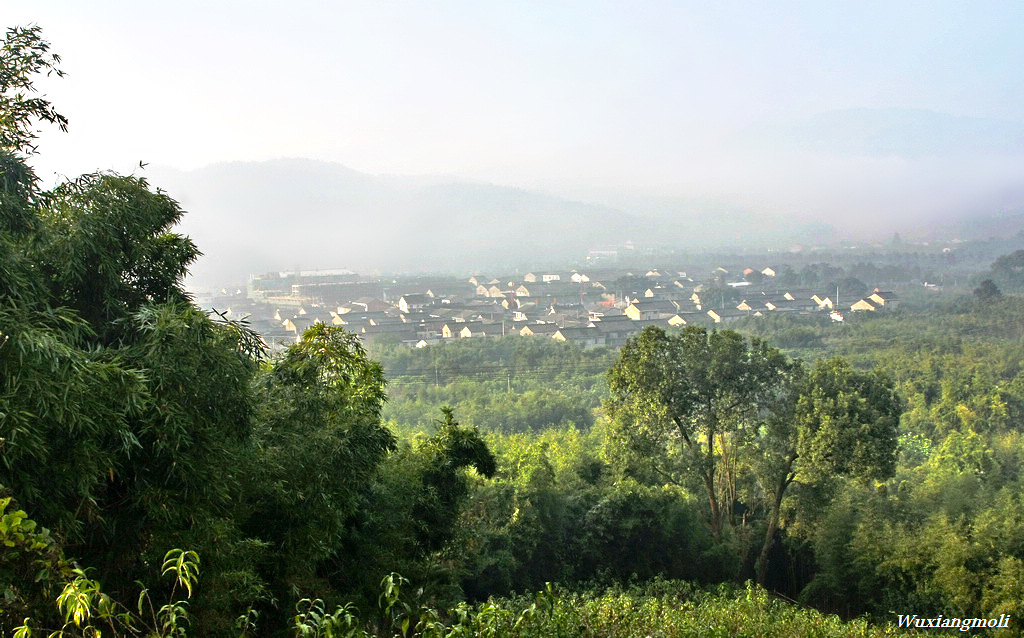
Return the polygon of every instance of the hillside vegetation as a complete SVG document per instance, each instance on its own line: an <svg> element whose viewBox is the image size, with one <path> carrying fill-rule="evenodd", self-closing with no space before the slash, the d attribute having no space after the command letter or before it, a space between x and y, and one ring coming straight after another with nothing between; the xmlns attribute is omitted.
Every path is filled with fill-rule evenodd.
<svg viewBox="0 0 1024 638"><path fill-rule="evenodd" d="M367 353L355 335L318 323L273 360L247 326L198 310L181 283L199 248L171 229L183 213L176 201L138 177L102 173L80 176L43 191L31 168L37 124L66 122L34 89L32 79L59 65L36 27L9 29L0 56L0 336L0 634L19 636L283 636L468 636L904 635L896 616L1013 619L995 634L1018 635L1024 612L1024 383L1020 297L976 295L833 324L798 318L737 324L739 331L647 328L618 352L516 337Z"/></svg>

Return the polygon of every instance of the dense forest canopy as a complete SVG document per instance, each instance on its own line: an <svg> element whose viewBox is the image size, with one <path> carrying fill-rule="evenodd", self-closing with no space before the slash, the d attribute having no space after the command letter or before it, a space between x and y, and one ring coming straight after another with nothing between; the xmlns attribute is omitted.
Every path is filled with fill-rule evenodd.
<svg viewBox="0 0 1024 638"><path fill-rule="evenodd" d="M205 635L689 635L712 629L724 635L888 635L895 615L1024 618L1024 334L1017 253L1000 258L982 278L983 291L839 324L797 317L745 320L729 330L647 328L618 351L515 336L438 345L415 351L387 345L368 353L355 335L318 323L273 359L247 326L195 308L181 281L199 248L172 229L183 213L176 201L138 177L99 173L68 179L45 191L31 168L37 125L68 123L34 88L33 78L61 70L37 27L9 29L0 52L0 627L5 635ZM800 602L803 608L769 597L768 590Z"/></svg>

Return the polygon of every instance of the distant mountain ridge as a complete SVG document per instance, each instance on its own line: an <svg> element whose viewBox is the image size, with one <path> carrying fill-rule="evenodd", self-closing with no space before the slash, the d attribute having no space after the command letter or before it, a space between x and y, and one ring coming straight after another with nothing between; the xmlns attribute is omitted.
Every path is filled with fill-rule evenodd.
<svg viewBox="0 0 1024 638"><path fill-rule="evenodd" d="M303 159L281 159L268 161L222 163L190 171L150 166L145 175L154 185L163 188L188 211L179 229L192 237L205 254L192 268L193 282L201 286L243 281L248 274L284 269L345 268L360 272L499 272L560 266L581 261L590 249L634 244L691 249L784 249L793 244L828 245L849 234L850 224L861 226L860 237L886 238L896 230L910 237L941 233L956 236L958 227L969 228L975 219L990 228L994 211L1018 210L1024 199L1024 187L976 197L968 207L922 226L919 219L875 216L868 225L862 216L833 217L753 213L730 202L670 197L622 197L612 207L528 190L443 177L372 176L332 162ZM1015 227L1018 219L1005 219L997 223L1003 233Z"/></svg>
<svg viewBox="0 0 1024 638"><path fill-rule="evenodd" d="M448 183L423 185L393 177L379 178L328 162L289 159L260 162L223 163L187 172L158 167L150 171L150 181L168 191L188 212L180 227L207 254L193 270L197 278L243 277L246 273L291 268L347 267L363 271L467 269L505 263L551 260L554 253L578 256L594 245L622 243L645 232L641 221L614 209L566 201L522 190L480 184Z"/></svg>
<svg viewBox="0 0 1024 638"><path fill-rule="evenodd" d="M291 268L347 267L359 271L456 271L521 267L533 268L581 259L589 249L635 243L699 246L739 243L754 239L750 217L741 213L704 215L690 211L675 219L641 217L612 207L580 202L517 188L458 181L427 183L421 178L376 177L333 163L301 159L283 159L263 162L238 162L218 164L188 172L159 167L149 168L149 180L168 191L188 212L180 228L194 239L206 255L192 270L198 280L240 280L248 273Z"/></svg>

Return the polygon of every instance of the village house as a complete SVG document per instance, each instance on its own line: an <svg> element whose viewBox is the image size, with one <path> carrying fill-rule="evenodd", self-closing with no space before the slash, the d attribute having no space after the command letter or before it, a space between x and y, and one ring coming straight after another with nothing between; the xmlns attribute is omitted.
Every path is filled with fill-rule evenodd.
<svg viewBox="0 0 1024 638"><path fill-rule="evenodd" d="M606 341L605 335L598 328L584 327L563 327L556 331L552 336L553 340L572 343L585 348L601 345L605 345Z"/></svg>
<svg viewBox="0 0 1024 638"><path fill-rule="evenodd" d="M396 320L401 321L401 319L392 315L385 311L374 311L370 312L351 312L343 314L337 314L332 317L332 324L345 326L353 324L367 324L374 325L391 320Z"/></svg>
<svg viewBox="0 0 1024 638"><path fill-rule="evenodd" d="M659 284L653 287L647 288L643 293L643 298L648 299L666 300L676 302L689 300L690 296L689 291L680 290L674 287L668 287Z"/></svg>
<svg viewBox="0 0 1024 638"><path fill-rule="evenodd" d="M444 318L430 316L432 317L420 318L415 323L417 336L421 338L429 338L440 337L444 326L452 321Z"/></svg>
<svg viewBox="0 0 1024 638"><path fill-rule="evenodd" d="M723 308L721 309L714 309L708 310L706 314L715 324L724 323L729 323L740 319L749 316L749 312L733 308Z"/></svg>
<svg viewBox="0 0 1024 638"><path fill-rule="evenodd" d="M399 298L397 306L404 313L410 313L411 311L425 308L433 303L433 299L429 296L425 294L406 294Z"/></svg>
<svg viewBox="0 0 1024 638"><path fill-rule="evenodd" d="M284 331L290 333L298 338L306 330L312 326L315 322L312 318L297 315L292 317L284 319L281 324Z"/></svg>
<svg viewBox="0 0 1024 638"><path fill-rule="evenodd" d="M559 330L559 325L552 323L533 323L522 327L519 334L522 336L542 336L549 337Z"/></svg>
<svg viewBox="0 0 1024 638"><path fill-rule="evenodd" d="M831 310L834 308L838 307L837 303L831 296L825 295L814 294L810 297L817 305L820 310Z"/></svg>
<svg viewBox="0 0 1024 638"><path fill-rule="evenodd" d="M634 321L623 315L604 318L598 321L591 321L587 326L596 330L603 336L605 345L612 347L619 347L625 344L626 340L630 337L638 333L649 322L639 321Z"/></svg>
<svg viewBox="0 0 1024 638"><path fill-rule="evenodd" d="M710 305L710 293L706 292L701 284L694 288L692 293L690 294L689 299L693 304L696 310L703 310L703 305Z"/></svg>
<svg viewBox="0 0 1024 638"><path fill-rule="evenodd" d="M443 339L453 339L458 338L462 329L466 324L472 322L452 321L453 322L448 322L442 325L440 333Z"/></svg>
<svg viewBox="0 0 1024 638"><path fill-rule="evenodd" d="M458 338L502 337L505 333L505 325L501 323L469 322L462 325L461 329L458 334Z"/></svg>
<svg viewBox="0 0 1024 638"><path fill-rule="evenodd" d="M380 299L369 297L360 297L360 298L338 305L337 310L337 314L346 314L352 312L380 312L392 309L392 305Z"/></svg>
<svg viewBox="0 0 1024 638"><path fill-rule="evenodd" d="M598 321L606 326L610 325L627 326L631 326L633 321L631 318L626 315L621 313L616 314L606 313L598 317L591 317L591 322Z"/></svg>
<svg viewBox="0 0 1024 638"><path fill-rule="evenodd" d="M668 319L667 321L668 325L680 327L685 326L689 323L679 312Z"/></svg>
<svg viewBox="0 0 1024 638"><path fill-rule="evenodd" d="M527 321L531 318L544 314L543 309L536 301L523 301L517 299L516 307L512 309L513 321Z"/></svg>
<svg viewBox="0 0 1024 638"><path fill-rule="evenodd" d="M556 317L575 321L588 319L589 314L587 309L583 304L577 303L563 303L553 302L548 307L548 321L554 320L557 321Z"/></svg>
<svg viewBox="0 0 1024 638"><path fill-rule="evenodd" d="M529 297L546 297L564 300L578 299L581 292L581 286L569 283L560 281L546 282L541 282L529 284L523 284L515 289L515 293L520 296Z"/></svg>
<svg viewBox="0 0 1024 638"><path fill-rule="evenodd" d="M663 318L667 318L675 314L679 311L679 306L671 301L663 300L650 300L646 301L637 301L630 303L625 310L625 314L633 320L639 320Z"/></svg>
<svg viewBox="0 0 1024 638"><path fill-rule="evenodd" d="M392 324L370 325L362 326L357 334L364 342L370 343L384 338L396 340L400 342L408 342L410 345L419 340L416 330L416 326L411 324L396 323Z"/></svg>
<svg viewBox="0 0 1024 638"><path fill-rule="evenodd" d="M792 300L784 298L776 297L765 300L764 307L771 311L784 312L796 311L798 309Z"/></svg>
<svg viewBox="0 0 1024 638"><path fill-rule="evenodd" d="M867 297L876 307L888 309L894 309L898 306L899 299L896 294L890 291L881 291L877 288L875 288L872 294Z"/></svg>

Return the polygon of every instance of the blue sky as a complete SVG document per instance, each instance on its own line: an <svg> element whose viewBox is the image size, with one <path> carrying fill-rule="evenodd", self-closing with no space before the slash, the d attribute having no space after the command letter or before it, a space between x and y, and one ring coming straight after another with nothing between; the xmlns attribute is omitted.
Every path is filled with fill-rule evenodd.
<svg viewBox="0 0 1024 638"><path fill-rule="evenodd" d="M54 0L14 3L0 0L6 25L38 23L64 61L66 79L41 83L50 99L72 120L69 135L45 134L36 164L43 176L106 169L129 171L140 161L186 169L224 161L300 157L330 160L370 173L437 174L573 193L610 191L715 197L732 189L751 193L740 204L812 209L829 205L797 184L810 170L823 189L863 190L839 176L851 172L897 182L948 182L946 171L963 172L957 162L902 162L892 159L749 155L736 150L735 141L749 126L795 120L840 109L918 109L1024 125L1024 3L1018 2L418 2L271 2ZM995 171L1014 172L1007 163Z"/></svg>

